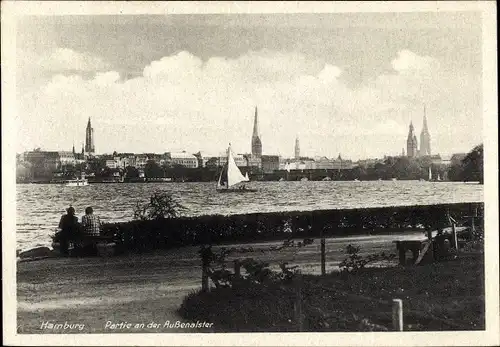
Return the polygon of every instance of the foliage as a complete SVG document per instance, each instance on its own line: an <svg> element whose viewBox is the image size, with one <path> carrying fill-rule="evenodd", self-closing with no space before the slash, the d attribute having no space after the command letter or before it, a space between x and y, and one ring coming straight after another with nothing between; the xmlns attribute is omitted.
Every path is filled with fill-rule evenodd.
<svg viewBox="0 0 500 347"><path fill-rule="evenodd" d="M346 253L349 255L339 265L340 270L342 275L353 274L358 272L366 267L370 263L378 261L390 261L395 258L395 254L387 254L383 252L366 256L359 255L360 247L349 244L346 248Z"/></svg>
<svg viewBox="0 0 500 347"><path fill-rule="evenodd" d="M484 162L483 153L484 151L483 144L479 144L481 145L476 146L458 163L453 163L450 167L448 171L448 175L451 180L462 181L477 181L482 184L484 181Z"/></svg>
<svg viewBox="0 0 500 347"><path fill-rule="evenodd" d="M462 161L462 177L464 181L478 181L482 184L484 181L484 170L483 153L484 151L482 143L472 149Z"/></svg>
<svg viewBox="0 0 500 347"><path fill-rule="evenodd" d="M176 200L172 196L171 194L159 191L155 191L151 197L149 203L142 204L138 201L134 209L134 219L139 220L160 220L170 218L175 218L179 217L186 208Z"/></svg>
<svg viewBox="0 0 500 347"><path fill-rule="evenodd" d="M151 178L164 177L164 171L156 162L152 160L148 160L144 168L144 173L146 178Z"/></svg>
<svg viewBox="0 0 500 347"><path fill-rule="evenodd" d="M456 260L445 264L439 263L411 267L367 268L354 276L340 277L336 272L323 276L302 275L302 295L303 331L313 332L384 331L392 325L391 307L393 298L400 298L404 300L404 331L415 331L485 330L484 271L484 255L476 253L463 254ZM185 297L179 311L182 318L194 321L198 320L214 322L214 332L284 332L298 331L294 303L297 298L294 285L277 282L268 285L250 286L240 286L236 288L214 288L209 292L194 292Z"/></svg>
<svg viewBox="0 0 500 347"><path fill-rule="evenodd" d="M217 288L222 287L232 287L236 284L246 283L248 285L263 284L284 281L290 281L298 272L298 266L289 266L286 262L279 264L281 272L271 271L269 263L264 262L250 258L246 258L242 260L236 260L245 271L245 273L236 278L234 274L227 269L226 262L227 256L236 252L240 253L255 252L252 247L239 247L227 248L223 247L214 253L212 249L211 245L201 245L199 252L202 262L209 270L209 276ZM269 247L268 251L278 251L287 248L293 248L297 249L313 243L313 239L308 238L296 243L294 240L285 240L281 246L273 246Z"/></svg>
<svg viewBox="0 0 500 347"><path fill-rule="evenodd" d="M106 160L102 158L91 158L87 159L87 165L89 172L95 172L97 177L103 170L107 168L105 164L106 164Z"/></svg>
<svg viewBox="0 0 500 347"><path fill-rule="evenodd" d="M138 178L139 176L139 170L135 167L131 166L127 166L126 168L125 166L125 177L128 178Z"/></svg>

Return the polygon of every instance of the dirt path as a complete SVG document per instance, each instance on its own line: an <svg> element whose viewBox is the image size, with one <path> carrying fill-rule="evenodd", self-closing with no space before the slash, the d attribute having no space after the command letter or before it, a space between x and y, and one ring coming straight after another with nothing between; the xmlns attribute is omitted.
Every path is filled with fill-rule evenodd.
<svg viewBox="0 0 500 347"><path fill-rule="evenodd" d="M18 333L87 333L91 332L108 333L154 332L158 333L181 332L211 332L210 328L169 328L167 323L184 322L176 313L185 295L200 288L201 269L196 246L144 255L125 256L106 258L93 258L49 259L18 263L17 275ZM279 245L279 242L247 244L241 246L254 248L255 252L237 255L239 257L250 257L271 262L274 268L286 260L291 264L299 264L303 273L319 273L319 239L312 244L294 251L289 249L277 252L265 251L272 245ZM334 270L345 256L344 249L349 243L361 246L363 253L372 253L384 251L396 252L392 240L401 239L401 235L379 235L327 239L327 271ZM423 238L422 233L410 233L404 237ZM52 327L49 323L63 325Z"/></svg>

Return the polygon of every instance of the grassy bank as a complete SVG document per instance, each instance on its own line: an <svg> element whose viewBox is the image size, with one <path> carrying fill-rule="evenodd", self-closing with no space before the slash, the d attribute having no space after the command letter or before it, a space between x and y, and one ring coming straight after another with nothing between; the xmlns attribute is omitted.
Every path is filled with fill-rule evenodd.
<svg viewBox="0 0 500 347"><path fill-rule="evenodd" d="M248 285L231 288L217 288L208 293L194 292L185 298L178 313L185 319L202 319L213 322L217 332L286 331L299 331L298 316L295 305L300 301L303 320L303 331L358 331L391 329L391 309L392 299L398 298L403 300L405 331L480 330L485 329L484 306L484 258L481 252L473 250L461 252L458 259L416 267L368 268L359 273L344 277L337 273L332 273L324 277L309 275L300 276L301 281L297 283L297 278L289 282L276 282L265 285ZM302 300L297 299L297 286L300 286Z"/></svg>

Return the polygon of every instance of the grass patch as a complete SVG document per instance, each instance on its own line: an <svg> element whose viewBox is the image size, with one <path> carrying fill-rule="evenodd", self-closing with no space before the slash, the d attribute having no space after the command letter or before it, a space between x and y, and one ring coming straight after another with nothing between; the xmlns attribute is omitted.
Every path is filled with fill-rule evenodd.
<svg viewBox="0 0 500 347"><path fill-rule="evenodd" d="M484 305L484 258L481 252L469 251L461 254L458 259L415 267L371 268L365 269L354 275L342 276L338 273L332 273L324 277L309 275L302 276L302 296L303 330L308 331L350 331L391 330L391 308L393 298L403 299L404 331L481 330L485 330ZM281 331L298 331L297 319L294 308L296 293L293 281L259 285L247 285L243 287L212 289L210 293L194 292L184 298L179 313L183 318L194 321L201 320L214 323L214 330L219 332Z"/></svg>

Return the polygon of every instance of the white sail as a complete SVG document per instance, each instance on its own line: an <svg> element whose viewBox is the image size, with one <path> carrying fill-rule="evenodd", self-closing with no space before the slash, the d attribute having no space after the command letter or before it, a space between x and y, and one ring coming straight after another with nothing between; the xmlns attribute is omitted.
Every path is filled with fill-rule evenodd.
<svg viewBox="0 0 500 347"><path fill-rule="evenodd" d="M224 171L224 167L221 171L218 181L217 186L217 188L221 188L222 187L221 182Z"/></svg>
<svg viewBox="0 0 500 347"><path fill-rule="evenodd" d="M441 181L441 178L439 173L438 172L437 181Z"/></svg>
<svg viewBox="0 0 500 347"><path fill-rule="evenodd" d="M251 181L249 179L248 172L246 172L245 175L245 181Z"/></svg>
<svg viewBox="0 0 500 347"><path fill-rule="evenodd" d="M429 180L432 180L432 171L430 166L429 169Z"/></svg>
<svg viewBox="0 0 500 347"><path fill-rule="evenodd" d="M231 149L229 146L228 153L227 174L228 178L227 183L228 181L228 187L230 187L236 184L241 182L246 181L245 175L244 177L241 172L237 166L232 155Z"/></svg>

